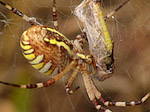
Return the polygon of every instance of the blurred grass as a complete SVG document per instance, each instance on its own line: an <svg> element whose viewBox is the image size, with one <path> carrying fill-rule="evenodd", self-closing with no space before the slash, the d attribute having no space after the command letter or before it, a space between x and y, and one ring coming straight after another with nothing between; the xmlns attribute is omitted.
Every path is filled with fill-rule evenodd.
<svg viewBox="0 0 150 112"><path fill-rule="evenodd" d="M150 51L150 16L149 12L150 8L150 0L131 0L126 6L116 13L115 19L110 19L106 22L110 33L114 40L115 46L115 72L111 78L103 82L101 82L94 80L99 90L101 91L104 98L115 101L125 101L138 100L147 93L150 89L150 81L149 83L150 75L150 57L149 59ZM81 76L79 74L72 87L79 85L81 86L78 92L70 96L65 93L64 85L67 80L67 76L59 81L57 83L50 87L42 89L26 90L0 85L0 109L3 112L71 112L96 112L93 106L89 100L86 93ZM22 84L40 82L49 79L49 77L42 74L35 70L27 63L26 59L22 56L21 51L19 44L20 37L23 31L31 26L19 17L13 14L7 10L2 6L0 6L0 80L13 83ZM46 0L2 0L8 3L20 10L29 16L33 16L37 18L38 21L49 26L53 26L52 23L51 11L52 1ZM70 39L75 39L75 35L80 34L80 29L75 18L72 13L73 9L79 4L81 0L57 0L58 15L59 25L59 31L63 33L67 37ZM148 112L150 109L150 100L146 100L148 101L140 106L123 108L117 107L109 107L115 112ZM105 15L118 6L125 0L105 0L102 5Z"/></svg>
<svg viewBox="0 0 150 112"><path fill-rule="evenodd" d="M10 95L10 98L13 103L14 105L15 103L16 110L17 108L16 112L20 112L24 111L27 112L31 112L31 111L33 100L34 97L33 97L35 93L31 90L32 91L25 89L14 88L14 90L13 88L11 92L10 90L11 97ZM21 79L25 81L21 82L23 83L27 83L28 82L24 80L25 79L25 75L22 75L21 78L22 79L18 78L17 79L17 80L21 80ZM18 95L17 93L16 95L16 91L19 91Z"/></svg>

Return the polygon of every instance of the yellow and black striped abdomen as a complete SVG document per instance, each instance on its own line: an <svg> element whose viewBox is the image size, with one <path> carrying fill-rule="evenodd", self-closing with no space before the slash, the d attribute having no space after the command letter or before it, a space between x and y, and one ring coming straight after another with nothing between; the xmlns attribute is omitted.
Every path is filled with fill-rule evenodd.
<svg viewBox="0 0 150 112"><path fill-rule="evenodd" d="M71 46L72 46L71 42L63 35L54 29L46 26L41 26L37 25L30 28L23 33L22 36L20 43L21 46L23 50L23 54L24 56L34 68L38 70L42 73L49 75L53 73L57 73L64 69L69 60L69 58L72 54Z"/></svg>

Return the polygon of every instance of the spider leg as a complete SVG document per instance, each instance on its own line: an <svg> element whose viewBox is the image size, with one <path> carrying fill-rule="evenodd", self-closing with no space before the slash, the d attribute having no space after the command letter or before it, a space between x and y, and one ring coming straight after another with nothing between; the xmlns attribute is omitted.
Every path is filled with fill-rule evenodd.
<svg viewBox="0 0 150 112"><path fill-rule="evenodd" d="M121 107L132 106L139 105L146 101L150 96L150 93L147 93L141 100L137 101L124 102L120 101L122 102L115 101L117 102L113 101L105 101L101 95L101 94L97 89L95 85L93 83L91 79L91 83L93 87L93 90L97 99L101 102L106 106L121 106L119 107L123 106Z"/></svg>
<svg viewBox="0 0 150 112"><path fill-rule="evenodd" d="M105 101L102 96L101 94L96 87L91 78L90 77L90 82L94 92L95 96L100 102L104 103Z"/></svg>
<svg viewBox="0 0 150 112"><path fill-rule="evenodd" d="M77 66L71 75L65 86L66 88L66 92L70 94L72 94L78 90L79 88L79 86L74 89L70 89L70 87L76 76L79 70L79 66Z"/></svg>
<svg viewBox="0 0 150 112"><path fill-rule="evenodd" d="M111 110L107 109L100 104L99 105L96 99L96 97L101 96L100 91L99 94L95 94L95 88L96 90L94 83L93 85L92 81L89 76L86 70L82 70L81 72L85 86L87 92L90 100L91 100L97 110L101 110L105 112L113 112Z"/></svg>
<svg viewBox="0 0 150 112"><path fill-rule="evenodd" d="M143 103L150 97L150 93L147 93L141 100L137 101L124 102L120 102L108 101L104 102L104 105L107 106L119 106L123 107L130 106L134 106L139 105Z"/></svg>
<svg viewBox="0 0 150 112"><path fill-rule="evenodd" d="M150 93L147 93L141 100L137 101L124 102L120 101L122 102L109 101L105 101L101 95L101 94L97 89L92 80L88 74L85 68L85 70L82 69L81 73L82 73L83 78L85 86L86 89L89 97L92 102L97 110L103 110L105 112L111 112L111 110L107 109L104 107L103 106L103 105L106 106L121 106L119 107L134 106L139 105L146 101L150 96ZM98 104L97 100L98 100L103 104L101 105L102 104Z"/></svg>
<svg viewBox="0 0 150 112"><path fill-rule="evenodd" d="M68 81L65 86L66 88L66 92L70 94L72 94L78 90L79 88L79 86L74 89L70 89L70 87L76 76L80 68L80 66L77 66L71 75ZM86 38L87 40L86 34L87 33L83 32L81 34L76 36L76 41L75 39L74 43L76 46L78 51L82 52L83 50L83 45L85 44ZM90 58L87 57L88 60L89 59L90 60L92 58L88 57ZM83 55L79 53L79 55L82 55L81 58L84 58L82 57ZM84 54L85 58L87 58L86 57Z"/></svg>
<svg viewBox="0 0 150 112"><path fill-rule="evenodd" d="M50 86L56 82L58 80L68 73L75 65L77 63L74 61L72 61L62 72L53 77L49 80L45 82L33 84L21 85L14 84L0 81L1 84L8 85L20 88L28 89L37 88L41 88Z"/></svg>
<svg viewBox="0 0 150 112"><path fill-rule="evenodd" d="M13 13L21 17L26 21L32 25L43 25L36 21L37 20L33 17L28 17L28 16L24 14L20 11L18 9L14 8L11 6L1 1L0 0L0 4L2 4L2 5Z"/></svg>
<svg viewBox="0 0 150 112"><path fill-rule="evenodd" d="M123 102L122 101L120 102L116 101L118 102L110 101L105 101L101 95L101 94L97 89L95 85L93 83L91 79L91 85L92 83L93 90L97 99L101 102L106 106L121 106L119 107L123 106L121 107L132 106L139 105L146 101L150 96L150 93L147 93L141 100L137 101Z"/></svg>
<svg viewBox="0 0 150 112"><path fill-rule="evenodd" d="M53 0L53 6L52 11L53 15L52 13L53 17L53 23L56 30L58 30L58 24L57 17L56 4L56 0Z"/></svg>
<svg viewBox="0 0 150 112"><path fill-rule="evenodd" d="M124 102L119 102L109 101L105 101L101 95L101 94L97 89L93 82L92 81L91 79L91 85L92 83L93 90L97 99L101 102L106 106L122 106L123 107L128 106L132 106L139 105L146 101L150 96L150 93L147 93L142 99L138 101Z"/></svg>
<svg viewBox="0 0 150 112"><path fill-rule="evenodd" d="M76 36L76 38L79 42L82 49L83 49L83 46L87 40L86 32L83 30L84 31L80 34Z"/></svg>
<svg viewBox="0 0 150 112"><path fill-rule="evenodd" d="M120 5L119 7L118 7L114 10L108 14L104 17L104 18L106 22L108 18L109 19L111 17L119 10L126 4L131 0L127 0L121 4Z"/></svg>

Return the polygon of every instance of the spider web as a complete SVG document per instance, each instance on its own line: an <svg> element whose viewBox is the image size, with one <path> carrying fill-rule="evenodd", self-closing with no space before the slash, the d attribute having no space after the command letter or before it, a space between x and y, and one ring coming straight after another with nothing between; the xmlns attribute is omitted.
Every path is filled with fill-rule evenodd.
<svg viewBox="0 0 150 112"><path fill-rule="evenodd" d="M149 59L150 47L149 43L150 41L150 17L149 13L150 7L150 0L130 0L130 2L115 14L114 18L107 21L107 26L111 36L113 38L115 46L114 48L115 66L115 70L112 77L102 82L100 82L94 79L95 84L105 99L115 101L125 101L138 100L147 93L150 89L150 84L149 80L150 76L150 57ZM68 78L69 74L63 78L50 87L41 89L27 90L16 88L0 85L0 110L3 112L72 112L96 112L96 110L88 99L86 91L80 74L78 75L73 84L73 87L80 86L80 89L73 95L68 95L65 91L65 84ZM39 82L49 79L49 77L39 73L38 71L31 67L23 56L19 44L20 37L23 31L24 31L31 26L19 17L13 14L7 10L2 6L0 6L0 80L14 83L19 84L23 84ZM59 25L59 31L63 34L70 39L75 39L76 34L80 34L82 26L78 19L73 15L73 11L76 6L79 5L82 0L57 0L58 17ZM52 21L52 0L3 0L3 1L20 10L29 16L36 17L40 23L45 24L49 26L53 26ZM148 99L145 103L139 106L123 108L119 107L107 107L116 112L150 112L150 100ZM103 10L104 15L106 15L118 6L125 0L103 0L102 4ZM88 53L88 46L86 45L86 50Z"/></svg>

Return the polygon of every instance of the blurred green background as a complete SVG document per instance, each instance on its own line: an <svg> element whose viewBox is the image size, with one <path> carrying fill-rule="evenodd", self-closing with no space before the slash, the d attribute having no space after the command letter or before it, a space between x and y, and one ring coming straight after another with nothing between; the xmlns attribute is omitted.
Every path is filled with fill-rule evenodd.
<svg viewBox="0 0 150 112"><path fill-rule="evenodd" d="M118 12L116 14L114 19L110 19L106 22L111 36L114 40L115 48L114 47L115 67L116 65L115 71L112 77L102 82L95 80L94 81L105 99L115 101L125 101L138 100L147 93L150 89L150 57L150 11L150 0L130 0L130 2ZM47 88L39 89L27 90L11 87L0 85L0 112L69 112L96 112L96 110L91 103L88 98L83 83L80 73L73 84L73 87L80 86L80 88L74 95L70 95L66 94L65 89L65 84L69 76L69 74L52 86ZM13 14L1 5L0 6L0 80L17 84L23 84L39 82L44 81L51 77L39 73L38 71L31 67L31 66L23 56L19 45L19 41L22 33L24 31L31 26L21 18ZM37 18L37 20L43 24L50 26L53 26L52 21L52 0L1 0L9 4L14 7L15 7L29 16L33 16ZM59 31L63 34L70 39L75 39L75 36L81 32L78 19L73 15L74 8L83 0L56 0L57 4L59 27ZM139 106L123 108L119 107L107 107L116 112L150 112L150 98L145 103ZM103 0L102 5L103 9L105 15L109 13L125 0ZM88 46L86 45L86 46L88 50Z"/></svg>

